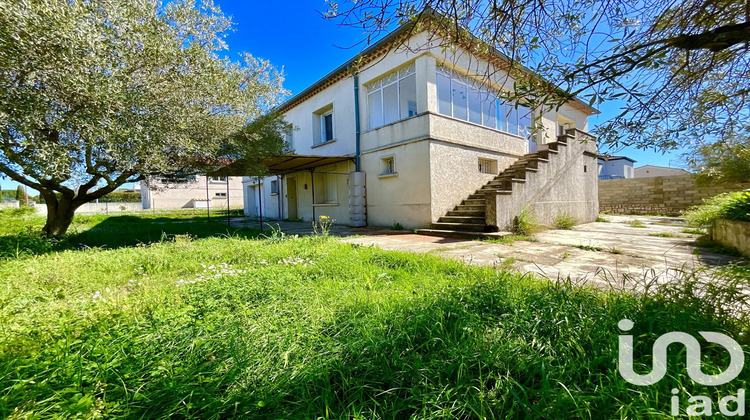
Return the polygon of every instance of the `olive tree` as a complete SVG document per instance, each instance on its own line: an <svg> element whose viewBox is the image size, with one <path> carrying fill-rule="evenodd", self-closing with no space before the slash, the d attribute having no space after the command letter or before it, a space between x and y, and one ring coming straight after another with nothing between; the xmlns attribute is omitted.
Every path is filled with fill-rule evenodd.
<svg viewBox="0 0 750 420"><path fill-rule="evenodd" d="M209 0L200 2L185 0L163 3L153 0L0 0L0 171L15 181L39 191L48 209L44 232L53 237L65 234L77 208L112 191L122 184L141 180L152 174L183 174L205 169L205 164L239 138L235 133L276 105L285 93L281 87L282 77L270 63L245 54L235 62L220 53L227 48L223 38L232 22Z"/></svg>

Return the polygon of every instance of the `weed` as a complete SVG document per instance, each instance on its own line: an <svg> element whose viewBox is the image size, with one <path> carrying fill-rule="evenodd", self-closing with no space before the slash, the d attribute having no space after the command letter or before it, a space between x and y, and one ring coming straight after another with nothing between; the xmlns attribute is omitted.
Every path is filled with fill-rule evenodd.
<svg viewBox="0 0 750 420"><path fill-rule="evenodd" d="M484 242L513 246L515 241L534 241L533 237L525 235L513 234L509 234L511 235L506 235L494 237L487 237L480 239Z"/></svg>
<svg viewBox="0 0 750 420"><path fill-rule="evenodd" d="M554 226L559 229L568 230L572 229L578 222L576 218L569 213L565 212L554 217L553 222Z"/></svg>
<svg viewBox="0 0 750 420"><path fill-rule="evenodd" d="M610 247L608 250L609 253L616 254L622 254L622 251L618 248L614 247Z"/></svg>
<svg viewBox="0 0 750 420"><path fill-rule="evenodd" d="M659 232L657 233L649 233L648 236L657 237L669 237L667 238L680 237L677 234L669 232Z"/></svg>
<svg viewBox="0 0 750 420"><path fill-rule="evenodd" d="M398 222L394 222L394 224L390 226L391 231L392 230L399 231L404 229L403 225L402 225Z"/></svg>
<svg viewBox="0 0 750 420"><path fill-rule="evenodd" d="M329 236L331 227L334 225L335 221L336 220L324 215L319 216L317 221L313 221L312 224L313 234L317 236L325 237Z"/></svg>
<svg viewBox="0 0 750 420"><path fill-rule="evenodd" d="M570 254L566 252L561 255L561 259L563 259L563 260L569 257L570 255Z"/></svg>
<svg viewBox="0 0 750 420"><path fill-rule="evenodd" d="M630 227L637 228L646 228L647 226L639 219L634 219L629 222L628 223Z"/></svg>
<svg viewBox="0 0 750 420"><path fill-rule="evenodd" d="M601 251L604 249L602 247L587 245L572 245L573 247L588 251L592 251L597 252Z"/></svg>
<svg viewBox="0 0 750 420"><path fill-rule="evenodd" d="M513 229L514 233L521 235L529 236L540 231L541 227L531 212L530 207L525 207L520 213L514 220L514 224Z"/></svg>
<svg viewBox="0 0 750 420"><path fill-rule="evenodd" d="M596 220L596 222L609 223L610 221L610 220L604 217L600 216L598 216Z"/></svg>
<svg viewBox="0 0 750 420"><path fill-rule="evenodd" d="M697 228L687 228L685 230L684 228L681 232L686 234L705 235L706 233L707 232L703 229Z"/></svg>

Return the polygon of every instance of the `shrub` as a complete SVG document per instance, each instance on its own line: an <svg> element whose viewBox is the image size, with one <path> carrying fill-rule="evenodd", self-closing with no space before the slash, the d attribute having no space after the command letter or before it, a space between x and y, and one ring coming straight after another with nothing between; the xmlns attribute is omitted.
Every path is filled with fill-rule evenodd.
<svg viewBox="0 0 750 420"><path fill-rule="evenodd" d="M537 221L532 214L530 209L526 206L521 212L515 219L513 229L514 233L527 236L531 235L540 231L540 226Z"/></svg>
<svg viewBox="0 0 750 420"><path fill-rule="evenodd" d="M689 225L695 227L712 226L717 219L724 219L742 221L750 221L750 191L742 191L736 192L725 193L703 200L703 204L690 207L687 211L683 212L683 216L687 219Z"/></svg>
<svg viewBox="0 0 750 420"><path fill-rule="evenodd" d="M554 226L560 229L569 230L579 223L576 218L569 213L565 212L556 216L553 221Z"/></svg>

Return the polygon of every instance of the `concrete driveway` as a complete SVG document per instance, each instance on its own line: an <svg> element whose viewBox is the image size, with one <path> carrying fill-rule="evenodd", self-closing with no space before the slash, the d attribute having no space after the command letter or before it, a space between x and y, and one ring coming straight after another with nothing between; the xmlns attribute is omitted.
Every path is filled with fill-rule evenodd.
<svg viewBox="0 0 750 420"><path fill-rule="evenodd" d="M695 247L694 241L702 235L687 229L683 220L678 218L642 216L602 216L609 222L598 222L579 225L570 230L551 230L536 234L532 241L522 240L509 241L495 240L463 240L394 232L344 238L346 242L364 245L374 245L383 249L434 254L463 261L470 264L482 265L533 273L552 279L569 278L573 280L603 282L610 284L633 283L646 280L668 281L670 275L683 268L708 267L727 263L735 257L718 254L708 249Z"/></svg>

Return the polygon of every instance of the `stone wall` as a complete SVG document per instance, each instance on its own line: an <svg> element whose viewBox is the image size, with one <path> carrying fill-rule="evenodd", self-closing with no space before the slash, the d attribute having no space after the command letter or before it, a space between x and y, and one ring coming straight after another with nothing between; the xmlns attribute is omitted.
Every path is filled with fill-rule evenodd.
<svg viewBox="0 0 750 420"><path fill-rule="evenodd" d="M738 191L750 188L750 183L742 184L728 184L704 186L697 186L693 175L681 175L660 177L606 180L599 180L599 210L622 214L677 214L691 206L701 204L703 199L711 197L724 192Z"/></svg>
<svg viewBox="0 0 750 420"><path fill-rule="evenodd" d="M711 239L729 247L737 249L745 256L750 256L750 222L723 220L717 220L714 226L710 230Z"/></svg>

